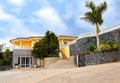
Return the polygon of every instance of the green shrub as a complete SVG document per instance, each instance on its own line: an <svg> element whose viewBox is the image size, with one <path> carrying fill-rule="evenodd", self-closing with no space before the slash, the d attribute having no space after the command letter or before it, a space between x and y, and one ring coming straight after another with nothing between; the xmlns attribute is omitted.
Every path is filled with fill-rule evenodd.
<svg viewBox="0 0 120 83"><path fill-rule="evenodd" d="M111 48L109 44L102 44L97 48L96 52L107 52L111 50Z"/></svg>
<svg viewBox="0 0 120 83"><path fill-rule="evenodd" d="M2 66L2 60L0 58L0 66Z"/></svg>
<svg viewBox="0 0 120 83"><path fill-rule="evenodd" d="M5 60L1 60L0 58L0 66L2 66L6 65L7 62Z"/></svg>
<svg viewBox="0 0 120 83"><path fill-rule="evenodd" d="M112 48L114 49L112 50L117 50L119 47L119 45L115 43L114 43Z"/></svg>
<svg viewBox="0 0 120 83"><path fill-rule="evenodd" d="M106 42L105 41L101 41L100 44L101 45L102 44L106 44Z"/></svg>
<svg viewBox="0 0 120 83"><path fill-rule="evenodd" d="M95 48L96 50L96 45L95 44L91 42L92 43L88 43L86 46L86 52L89 53L94 52Z"/></svg>

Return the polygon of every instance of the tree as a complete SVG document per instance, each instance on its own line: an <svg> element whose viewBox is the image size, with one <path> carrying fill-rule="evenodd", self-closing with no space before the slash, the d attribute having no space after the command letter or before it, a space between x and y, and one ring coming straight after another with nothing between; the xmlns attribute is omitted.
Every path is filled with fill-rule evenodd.
<svg viewBox="0 0 120 83"><path fill-rule="evenodd" d="M35 57L39 58L43 60L43 65L44 63L44 59L45 57L49 57L58 56L59 50L59 45L57 36L52 32L48 31L47 30L45 37L43 39L39 40L40 41L35 43L32 51L32 55Z"/></svg>
<svg viewBox="0 0 120 83"><path fill-rule="evenodd" d="M92 2L86 2L86 7L91 10L87 12L84 14L84 17L80 18L94 25L96 25L96 32L97 36L96 37L97 41L97 45L98 47L100 43L99 40L99 31L100 33L99 24L100 26L103 22L102 15L107 9L107 3L105 2L102 3L97 6L93 3L95 2L90 1Z"/></svg>
<svg viewBox="0 0 120 83"><path fill-rule="evenodd" d="M0 53L3 47L3 45L0 45Z"/></svg>
<svg viewBox="0 0 120 83"><path fill-rule="evenodd" d="M58 38L53 32L47 31L45 37L44 36L43 40L45 44L46 55L47 57L51 57L58 56L59 51L59 47Z"/></svg>
<svg viewBox="0 0 120 83"><path fill-rule="evenodd" d="M11 50L7 49L6 50L4 53L4 59L7 63L7 66L9 64L10 60L10 51Z"/></svg>

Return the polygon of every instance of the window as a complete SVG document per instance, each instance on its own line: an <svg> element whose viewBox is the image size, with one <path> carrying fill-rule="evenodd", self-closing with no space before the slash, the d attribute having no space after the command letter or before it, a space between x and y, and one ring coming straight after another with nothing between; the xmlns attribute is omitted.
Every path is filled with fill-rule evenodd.
<svg viewBox="0 0 120 83"><path fill-rule="evenodd" d="M64 42L64 44L67 44L67 42Z"/></svg>
<svg viewBox="0 0 120 83"><path fill-rule="evenodd" d="M20 64L20 57L18 57L18 64Z"/></svg>

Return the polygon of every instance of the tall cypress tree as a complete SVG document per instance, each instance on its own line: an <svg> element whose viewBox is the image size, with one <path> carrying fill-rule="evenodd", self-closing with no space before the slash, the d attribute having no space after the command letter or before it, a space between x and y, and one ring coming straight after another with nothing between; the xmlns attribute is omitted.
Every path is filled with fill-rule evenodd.
<svg viewBox="0 0 120 83"><path fill-rule="evenodd" d="M57 35L56 35L52 32L51 31L47 31L44 38L35 43L33 48L32 53L33 56L38 58L43 59L43 64L44 62L44 58L47 57L54 57L58 56L59 52L59 44Z"/></svg>

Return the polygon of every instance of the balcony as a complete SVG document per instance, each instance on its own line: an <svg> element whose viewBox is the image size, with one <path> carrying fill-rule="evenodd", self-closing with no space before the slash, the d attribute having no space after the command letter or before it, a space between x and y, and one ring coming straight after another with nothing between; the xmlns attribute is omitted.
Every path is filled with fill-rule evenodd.
<svg viewBox="0 0 120 83"><path fill-rule="evenodd" d="M32 47L30 46L20 46L22 47L14 46L7 46L9 47L4 47L2 48L2 52L5 52L8 48L11 52L12 51L15 49L20 49L23 50L21 49L25 50L23 49L28 50L32 50Z"/></svg>
<svg viewBox="0 0 120 83"><path fill-rule="evenodd" d="M70 42L66 42L68 43L62 44L60 45L60 49L66 46L69 46Z"/></svg>

